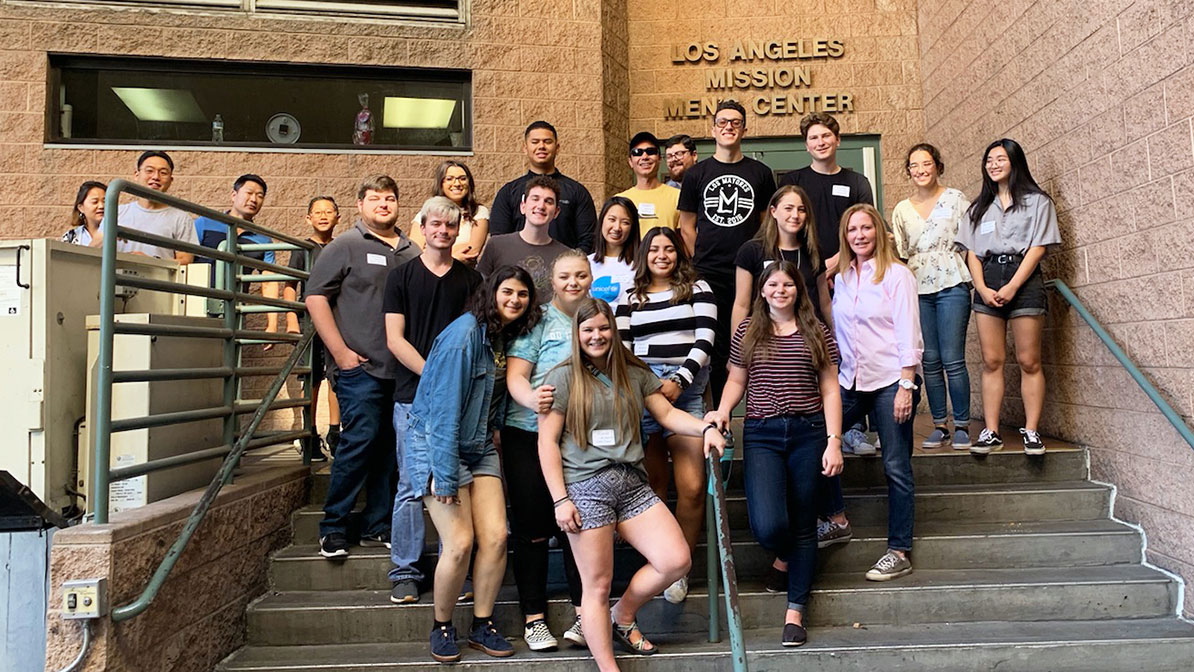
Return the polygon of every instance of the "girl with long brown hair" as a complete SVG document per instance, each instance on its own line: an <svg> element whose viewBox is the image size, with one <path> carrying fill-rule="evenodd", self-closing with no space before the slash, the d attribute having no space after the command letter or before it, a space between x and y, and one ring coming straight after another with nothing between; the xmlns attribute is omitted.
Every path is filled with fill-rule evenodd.
<svg viewBox="0 0 1194 672"><path fill-rule="evenodd" d="M449 159L442 162L437 168L431 196L443 196L449 198L461 208L460 232L453 248L453 257L471 266L475 265L489 235L489 209L477 201L474 179L467 165L457 160ZM410 238L422 248L425 244L420 228L419 217L415 217L410 228Z"/></svg>

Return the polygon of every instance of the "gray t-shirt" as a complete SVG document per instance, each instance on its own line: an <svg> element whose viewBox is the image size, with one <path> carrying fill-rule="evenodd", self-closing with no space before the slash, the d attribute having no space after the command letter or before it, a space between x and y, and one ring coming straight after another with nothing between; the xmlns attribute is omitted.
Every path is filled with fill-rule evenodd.
<svg viewBox="0 0 1194 672"><path fill-rule="evenodd" d="M133 201L120 206L118 210L118 222L119 226L198 245L199 243L193 219L188 213L172 207L156 209L148 209ZM138 252L161 259L175 259L173 250L150 244L120 239L118 243L118 251L127 253Z"/></svg>
<svg viewBox="0 0 1194 672"><path fill-rule="evenodd" d="M551 266L557 257L571 248L553 239L547 245L533 245L522 239L520 232L492 236L487 243L478 262L477 270L486 278L503 265L520 266L530 274L535 284L537 303L542 304L552 299Z"/></svg>
<svg viewBox="0 0 1194 672"><path fill-rule="evenodd" d="M632 421L633 430L628 433L618 426L614 410L612 385L604 374L598 374L600 393L592 400L586 436L582 437L583 445L565 429L560 442L565 483L575 483L590 477L605 467L620 463L630 465L645 473L643 462L644 456L639 427L641 412ZM571 373L571 364L562 364L549 372L545 384L555 386L552 410L567 414ZM642 408L642 400L661 388L660 380L652 371L631 365L628 370L631 387L639 397L638 407Z"/></svg>
<svg viewBox="0 0 1194 672"><path fill-rule="evenodd" d="M978 225L971 223L968 211L959 224L956 244L960 249L973 251L980 259L999 254L1025 254L1030 247L1052 247L1061 243L1055 208L1051 199L1040 193L1028 193L1018 206L1004 211L997 197L983 214Z"/></svg>
<svg viewBox="0 0 1194 672"><path fill-rule="evenodd" d="M387 346L384 318L383 301L386 281L391 270L418 256L421 252L418 246L400 233L396 247L373 235L359 219L352 227L329 243L321 252L314 264L305 291L306 296L321 295L329 299L337 327L347 346L369 360L362 364L365 372L377 378L394 380L399 365ZM334 359L329 357L328 365L331 372L337 369Z"/></svg>

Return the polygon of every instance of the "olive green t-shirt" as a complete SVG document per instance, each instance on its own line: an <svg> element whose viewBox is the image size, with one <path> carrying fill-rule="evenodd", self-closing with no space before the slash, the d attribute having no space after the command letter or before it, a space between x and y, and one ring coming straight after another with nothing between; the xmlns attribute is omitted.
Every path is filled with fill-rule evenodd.
<svg viewBox="0 0 1194 672"><path fill-rule="evenodd" d="M574 483L589 478L605 467L619 463L628 464L644 472L643 461L644 455L639 427L641 415L632 419L633 430L628 434L618 425L614 411L612 384L604 374L598 374L599 392L592 402L586 436L576 439L565 428L560 443L565 483ZM563 364L550 371L544 383L555 387L552 410L566 414L570 395L571 364ZM628 372L632 390L640 396L638 407L642 408L642 400L662 387L659 378L650 370L631 365Z"/></svg>

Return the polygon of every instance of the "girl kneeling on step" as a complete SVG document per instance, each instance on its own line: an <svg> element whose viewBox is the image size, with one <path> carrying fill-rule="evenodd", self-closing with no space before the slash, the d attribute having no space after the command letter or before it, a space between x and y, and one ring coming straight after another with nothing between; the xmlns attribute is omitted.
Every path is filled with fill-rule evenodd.
<svg viewBox="0 0 1194 672"><path fill-rule="evenodd" d="M492 440L493 428L489 419L495 379L494 343L503 343L530 330L538 318L533 280L524 269L506 265L487 278L472 299L470 310L447 326L436 339L429 353L410 413L403 469L409 469L417 496L422 496L442 544L434 579L434 622L430 637L431 656L438 662L451 663L461 659L452 614L468 571L471 552L476 541L477 551L473 572L474 590L474 616L467 644L495 657L513 655L512 645L497 631L492 618L495 600L506 569L506 506L498 454Z"/></svg>
<svg viewBox="0 0 1194 672"><path fill-rule="evenodd" d="M557 525L568 534L583 584L581 616L585 636L596 663L603 672L619 669L613 656L612 637L634 654L655 654L658 649L641 633L635 620L639 608L690 570L691 554L678 522L647 484L639 423L644 408L667 430L690 436L703 436L703 452L724 450L724 438L710 425L670 405L662 393L660 381L653 371L624 347L616 329L613 311L606 302L588 298L578 306L573 323L572 357L548 373L547 383L555 388L550 413L539 422L539 450L544 476L553 497ZM647 564L635 573L622 596L611 609L609 599L613 570L613 537L615 532L645 557Z"/></svg>
<svg viewBox="0 0 1194 672"><path fill-rule="evenodd" d="M746 418L744 424L744 472L750 527L759 544L788 564L787 585L788 604L782 638L783 646L800 646L807 640L803 619L816 566L819 475L834 477L842 471L841 434L842 418L837 366L838 350L829 329L816 317L806 286L796 265L786 259L769 265L758 278L759 291L750 317L745 318L734 331L730 347L730 370L719 408L705 417L720 428L728 427L731 412L746 395Z"/></svg>

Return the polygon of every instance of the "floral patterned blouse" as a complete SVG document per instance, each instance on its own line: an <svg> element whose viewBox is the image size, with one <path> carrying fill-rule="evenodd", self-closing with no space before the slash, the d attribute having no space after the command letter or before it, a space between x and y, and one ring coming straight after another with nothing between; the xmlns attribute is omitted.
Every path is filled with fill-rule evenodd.
<svg viewBox="0 0 1194 672"><path fill-rule="evenodd" d="M971 283L971 277L964 258L954 245L959 225L963 221L970 202L961 191L947 187L937 201L927 219L920 215L908 198L897 204L892 213L892 225L897 251L900 257L906 259L917 280L918 294L928 294L938 292L963 283Z"/></svg>

